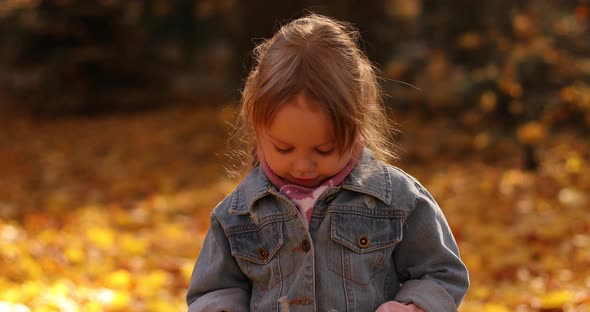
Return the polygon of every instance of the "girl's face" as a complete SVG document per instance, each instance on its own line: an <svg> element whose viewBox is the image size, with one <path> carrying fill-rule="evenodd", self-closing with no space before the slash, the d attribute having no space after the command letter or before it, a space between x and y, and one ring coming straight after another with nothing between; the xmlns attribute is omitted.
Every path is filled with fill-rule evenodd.
<svg viewBox="0 0 590 312"><path fill-rule="evenodd" d="M277 111L269 127L260 131L258 139L259 149L272 171L280 177L298 185L309 187L314 187L341 171L352 158L352 151L347 151L343 153L338 152L333 129L329 116L312 100L300 94L293 100L282 105Z"/></svg>

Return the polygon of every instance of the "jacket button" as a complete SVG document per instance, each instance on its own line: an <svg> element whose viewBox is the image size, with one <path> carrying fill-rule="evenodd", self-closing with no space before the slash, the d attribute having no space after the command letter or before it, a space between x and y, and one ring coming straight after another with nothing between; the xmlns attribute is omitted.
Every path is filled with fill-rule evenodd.
<svg viewBox="0 0 590 312"><path fill-rule="evenodd" d="M301 247L303 251L307 253L311 248L310 242L306 239L304 239L301 243Z"/></svg>
<svg viewBox="0 0 590 312"><path fill-rule="evenodd" d="M264 247L263 249L262 247L258 249L258 255L261 260L266 260L268 257L268 252Z"/></svg>
<svg viewBox="0 0 590 312"><path fill-rule="evenodd" d="M375 209L376 205L375 200L371 197L367 196L364 201L366 206L371 209Z"/></svg>
<svg viewBox="0 0 590 312"><path fill-rule="evenodd" d="M361 235L358 240L357 243L358 246L362 248L365 248L369 246L370 241L366 235Z"/></svg>

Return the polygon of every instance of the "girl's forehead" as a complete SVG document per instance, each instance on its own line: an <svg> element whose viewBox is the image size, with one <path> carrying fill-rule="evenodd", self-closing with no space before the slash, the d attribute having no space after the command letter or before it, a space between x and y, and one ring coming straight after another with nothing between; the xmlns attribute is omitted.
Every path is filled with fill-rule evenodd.
<svg viewBox="0 0 590 312"><path fill-rule="evenodd" d="M279 107L267 126L262 129L263 133L276 141L280 141L289 144L308 142L318 144L325 144L334 141L334 129L329 115L322 109L302 98L293 101L285 103Z"/></svg>
<svg viewBox="0 0 590 312"><path fill-rule="evenodd" d="M326 109L326 106L320 101L309 97L302 92L284 101L277 101L279 104L265 106L267 107L267 112L266 116L259 120L257 126L267 128L272 126L277 119L283 119L291 115L302 115L301 112L325 119L331 123L330 117Z"/></svg>
<svg viewBox="0 0 590 312"><path fill-rule="evenodd" d="M270 126L272 127L274 123L280 123L292 118L303 118L299 121L304 122L310 119L316 122L322 122L317 126L322 126L332 123L329 115L323 107L322 103L307 96L301 94L284 103L277 108L270 121Z"/></svg>

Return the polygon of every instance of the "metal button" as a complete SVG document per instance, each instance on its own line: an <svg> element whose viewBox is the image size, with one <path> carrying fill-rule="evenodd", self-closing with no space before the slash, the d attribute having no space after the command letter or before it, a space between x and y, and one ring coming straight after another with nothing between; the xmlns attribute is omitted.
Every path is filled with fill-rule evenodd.
<svg viewBox="0 0 590 312"><path fill-rule="evenodd" d="M357 243L359 247L364 248L368 247L370 242L369 238L365 235L361 235L358 240Z"/></svg>
<svg viewBox="0 0 590 312"><path fill-rule="evenodd" d="M264 247L263 249L262 247L258 249L258 255L261 260L266 260L268 257L268 252Z"/></svg>
<svg viewBox="0 0 590 312"><path fill-rule="evenodd" d="M371 209L374 209L376 207L376 203L374 199L371 197L367 196L364 201L366 206Z"/></svg>
<svg viewBox="0 0 590 312"><path fill-rule="evenodd" d="M311 248L310 242L306 239L304 239L301 243L301 249L305 252L307 253Z"/></svg>

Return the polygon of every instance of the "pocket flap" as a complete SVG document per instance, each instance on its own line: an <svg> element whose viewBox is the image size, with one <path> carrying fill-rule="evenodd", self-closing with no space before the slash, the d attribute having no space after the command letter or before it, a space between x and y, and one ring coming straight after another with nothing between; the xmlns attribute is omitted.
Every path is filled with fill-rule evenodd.
<svg viewBox="0 0 590 312"><path fill-rule="evenodd" d="M371 252L383 248L391 246L401 241L403 233L403 218L381 217L368 216L346 213L333 213L331 223L331 238L338 243L360 254Z"/></svg>
<svg viewBox="0 0 590 312"><path fill-rule="evenodd" d="M234 257L238 257L259 264L266 264L272 259L283 243L282 222L272 222L255 229L238 232L230 235L229 239L231 247L231 252Z"/></svg>

